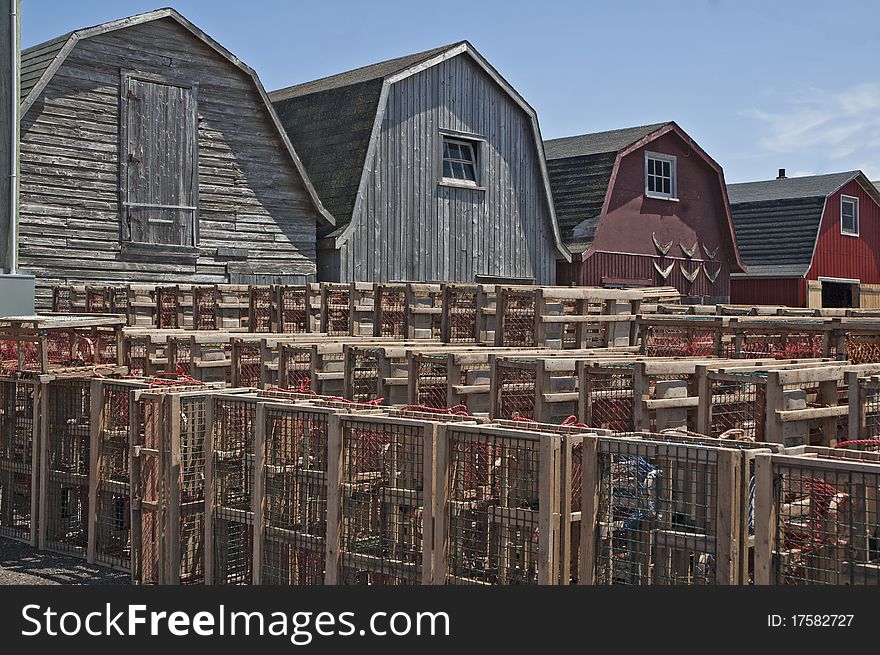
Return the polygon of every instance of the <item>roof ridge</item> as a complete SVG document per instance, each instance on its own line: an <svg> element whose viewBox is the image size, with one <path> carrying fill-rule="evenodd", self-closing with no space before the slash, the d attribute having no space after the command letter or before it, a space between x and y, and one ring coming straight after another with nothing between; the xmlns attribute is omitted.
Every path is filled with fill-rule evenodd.
<svg viewBox="0 0 880 655"><path fill-rule="evenodd" d="M355 68L342 71L326 76L302 82L269 92L273 100L282 100L290 97L319 92L331 88L338 88L372 80L388 77L439 54L450 50L468 42L467 40L460 40L455 42L439 46L423 51L399 56ZM334 85L327 85L328 82L346 77L355 78L350 83ZM366 72L374 68L378 74L358 79L358 74ZM315 91L301 93L294 92L309 86L315 86ZM401 62L400 66L385 70L389 66L397 62Z"/></svg>

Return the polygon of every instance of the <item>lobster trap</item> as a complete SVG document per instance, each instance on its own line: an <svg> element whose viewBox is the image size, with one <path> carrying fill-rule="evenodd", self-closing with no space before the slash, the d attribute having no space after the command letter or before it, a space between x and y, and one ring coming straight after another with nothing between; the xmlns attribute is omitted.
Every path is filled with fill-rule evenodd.
<svg viewBox="0 0 880 655"><path fill-rule="evenodd" d="M327 283L321 285L321 312L320 331L330 336L345 336L354 334L352 324L352 304L354 300L351 285L345 284L333 284Z"/></svg>
<svg viewBox="0 0 880 655"><path fill-rule="evenodd" d="M200 584L205 581L206 541L205 527L206 447L208 416L208 400L218 390L207 387L190 391L154 389L139 392L138 401L130 406L138 412L132 419L134 430L131 434L132 576L134 584ZM225 390L224 395L235 394L237 390Z"/></svg>
<svg viewBox="0 0 880 655"><path fill-rule="evenodd" d="M741 579L739 542L742 489L741 452L732 449L693 444L682 444L615 437L585 437L583 447L583 486L579 583L591 585L693 585L738 584Z"/></svg>
<svg viewBox="0 0 880 655"><path fill-rule="evenodd" d="M255 452L258 471L255 482L254 511L255 519L254 578L255 584L274 585L323 585L325 581L326 545L328 508L327 504L328 442L331 420L337 410L313 406L270 403L258 407Z"/></svg>
<svg viewBox="0 0 880 655"><path fill-rule="evenodd" d="M273 332L278 323L275 287L266 285L250 285L249 290L249 301L248 330L253 333Z"/></svg>
<svg viewBox="0 0 880 655"><path fill-rule="evenodd" d="M155 295L157 310L156 314L157 318L157 322L156 327L160 329L175 329L183 327L181 295L179 287L175 286L156 287Z"/></svg>
<svg viewBox="0 0 880 655"><path fill-rule="evenodd" d="M215 287L206 285L192 286L193 326L193 330L213 330L217 329L217 318L215 308L217 300Z"/></svg>
<svg viewBox="0 0 880 655"><path fill-rule="evenodd" d="M723 326L727 324L725 319L712 317L672 318L649 317L641 316L638 321L641 350L642 354L653 357L709 357L720 356L723 351Z"/></svg>
<svg viewBox="0 0 880 655"><path fill-rule="evenodd" d="M442 309L440 339L446 343L495 343L495 289L491 286L472 284L474 285L444 284L441 291L442 297Z"/></svg>
<svg viewBox="0 0 880 655"><path fill-rule="evenodd" d="M91 378L58 378L47 382L44 389L45 402L42 410L40 474L39 545L41 550L50 550L85 558L89 535L90 446L91 404Z"/></svg>
<svg viewBox="0 0 880 655"><path fill-rule="evenodd" d="M375 314L373 322L373 335L379 337L391 337L406 338L408 334L408 305L409 295L406 284L378 284L375 290Z"/></svg>
<svg viewBox="0 0 880 655"><path fill-rule="evenodd" d="M0 319L0 375L9 375L13 373L49 373L65 369L100 366L119 366L122 354L122 329L125 319L109 316L102 317L53 316L30 319Z"/></svg>
<svg viewBox="0 0 880 655"><path fill-rule="evenodd" d="M23 377L0 378L0 535L37 545L37 525L39 490L39 450L38 429L41 423L40 398L43 388L36 380Z"/></svg>
<svg viewBox="0 0 880 655"><path fill-rule="evenodd" d="M231 385L237 387L248 387L257 388L262 387L270 383L269 377L270 373L267 358L271 354L266 347L265 340L246 339L232 337L231 342Z"/></svg>
<svg viewBox="0 0 880 655"><path fill-rule="evenodd" d="M278 342L278 386L283 389L300 390L309 390L318 392L316 379L318 356L318 346L286 342Z"/></svg>
<svg viewBox="0 0 880 655"><path fill-rule="evenodd" d="M490 426L454 424L445 425L438 433L435 517L436 542L435 551L435 581L440 584L494 585L555 584L560 576L558 546L560 538L560 466L561 435Z"/></svg>
<svg viewBox="0 0 880 655"><path fill-rule="evenodd" d="M409 585L430 584L432 580L433 516L433 468L434 442L437 423L384 416L339 416L339 429L330 431L328 478L327 583L354 585Z"/></svg>
<svg viewBox="0 0 880 655"><path fill-rule="evenodd" d="M208 500L206 521L208 557L206 561L206 584L252 584L254 577L254 515L255 443L257 404L253 396L217 395L209 399L211 425L207 446L206 484Z"/></svg>
<svg viewBox="0 0 880 655"><path fill-rule="evenodd" d="M306 333L313 332L310 318L312 297L311 285L306 284L301 286L279 285L276 290L278 311L278 332L285 333Z"/></svg>
<svg viewBox="0 0 880 655"><path fill-rule="evenodd" d="M877 500L880 487L880 465L877 454L839 449L823 449L809 457L794 455L760 455L757 462L756 517L756 583L794 585L815 584L838 585L880 585L880 505Z"/></svg>
<svg viewBox="0 0 880 655"><path fill-rule="evenodd" d="M525 347L537 345L536 340L536 295L532 289L508 287L499 287L496 292L496 316L495 345L507 347Z"/></svg>

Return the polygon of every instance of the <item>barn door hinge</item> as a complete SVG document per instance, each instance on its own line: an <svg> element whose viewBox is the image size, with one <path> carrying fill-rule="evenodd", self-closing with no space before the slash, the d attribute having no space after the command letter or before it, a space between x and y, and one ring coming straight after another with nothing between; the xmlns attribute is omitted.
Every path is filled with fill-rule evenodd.
<svg viewBox="0 0 880 655"><path fill-rule="evenodd" d="M131 152L128 156L128 162L131 163L140 163L141 159L137 157L133 154Z"/></svg>
<svg viewBox="0 0 880 655"><path fill-rule="evenodd" d="M140 101L140 98L130 88L127 92L127 99L131 100Z"/></svg>

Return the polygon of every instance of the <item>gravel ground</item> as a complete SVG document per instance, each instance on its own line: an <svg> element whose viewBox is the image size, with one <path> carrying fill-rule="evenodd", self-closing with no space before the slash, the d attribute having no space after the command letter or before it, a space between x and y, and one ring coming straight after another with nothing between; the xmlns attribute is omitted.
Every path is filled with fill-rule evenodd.
<svg viewBox="0 0 880 655"><path fill-rule="evenodd" d="M0 537L0 585L54 585L58 584L77 585L123 585L129 583L130 578L128 574L92 566L82 560L54 553L41 552L26 544Z"/></svg>

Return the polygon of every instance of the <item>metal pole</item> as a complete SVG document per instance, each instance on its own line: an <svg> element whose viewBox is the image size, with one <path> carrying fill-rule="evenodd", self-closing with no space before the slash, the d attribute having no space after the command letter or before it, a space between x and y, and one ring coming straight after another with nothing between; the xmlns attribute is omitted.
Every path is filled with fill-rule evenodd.
<svg viewBox="0 0 880 655"><path fill-rule="evenodd" d="M10 95L10 129L11 133L10 146L10 155L12 159L10 168L9 233L8 245L9 251L9 272L13 275L17 274L18 258L17 230L19 207L18 187L19 141L20 65L19 30L19 12L20 0L9 0L10 4L11 76L12 91Z"/></svg>

